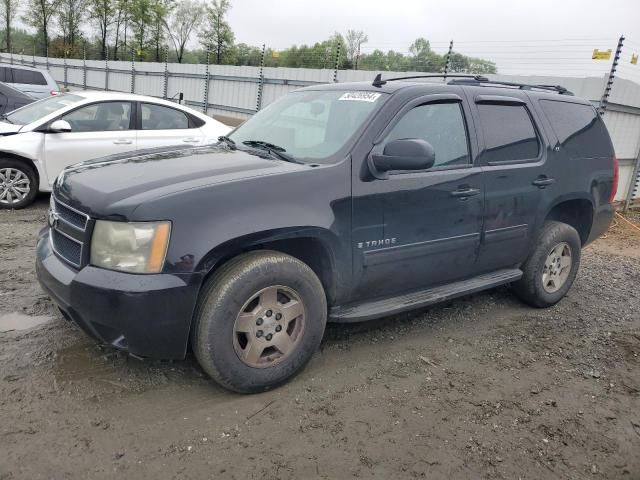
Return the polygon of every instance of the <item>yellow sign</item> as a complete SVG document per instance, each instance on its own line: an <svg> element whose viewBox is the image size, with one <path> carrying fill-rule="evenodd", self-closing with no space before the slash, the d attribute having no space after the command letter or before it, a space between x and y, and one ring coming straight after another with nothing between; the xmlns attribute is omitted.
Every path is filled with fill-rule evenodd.
<svg viewBox="0 0 640 480"><path fill-rule="evenodd" d="M638 54L632 54L630 63L634 65L637 65L638 63L638 58L639 58Z"/></svg>
<svg viewBox="0 0 640 480"><path fill-rule="evenodd" d="M275 58L279 58L280 56L280 52L276 51L272 51L272 57Z"/></svg>
<svg viewBox="0 0 640 480"><path fill-rule="evenodd" d="M606 51L601 51L597 49L593 49L592 59L597 60L608 60L611 58L612 50L610 49Z"/></svg>

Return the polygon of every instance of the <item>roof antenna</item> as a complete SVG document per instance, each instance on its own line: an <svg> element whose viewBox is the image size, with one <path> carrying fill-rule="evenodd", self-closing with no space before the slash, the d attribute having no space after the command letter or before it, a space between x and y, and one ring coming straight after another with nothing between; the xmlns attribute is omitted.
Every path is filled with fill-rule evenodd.
<svg viewBox="0 0 640 480"><path fill-rule="evenodd" d="M380 87L387 83L384 79L383 81L382 78L381 73L378 73L375 78L372 84L372 86L376 87Z"/></svg>

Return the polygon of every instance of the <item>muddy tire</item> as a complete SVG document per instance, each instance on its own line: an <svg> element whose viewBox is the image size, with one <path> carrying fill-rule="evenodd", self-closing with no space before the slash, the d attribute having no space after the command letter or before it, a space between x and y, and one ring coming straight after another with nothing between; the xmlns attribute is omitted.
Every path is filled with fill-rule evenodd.
<svg viewBox="0 0 640 480"><path fill-rule="evenodd" d="M294 257L274 251L258 251L241 255L229 261L206 282L197 305L191 339L193 350L202 368L218 383L228 389L242 393L253 393L267 390L282 384L291 378L305 366L319 346L323 336L327 317L326 297L320 280L308 266Z"/></svg>
<svg viewBox="0 0 640 480"><path fill-rule="evenodd" d="M0 209L21 209L31 204L34 200L38 191L38 182L36 173L33 167L26 162L13 159L4 158L0 158Z"/></svg>
<svg viewBox="0 0 640 480"><path fill-rule="evenodd" d="M540 308L550 307L560 301L567 293L574 281L579 268L581 253L581 241L578 233L572 226L556 221L548 221L544 225L538 239L528 259L522 267L524 274L522 278L513 284L515 294L527 304Z"/></svg>

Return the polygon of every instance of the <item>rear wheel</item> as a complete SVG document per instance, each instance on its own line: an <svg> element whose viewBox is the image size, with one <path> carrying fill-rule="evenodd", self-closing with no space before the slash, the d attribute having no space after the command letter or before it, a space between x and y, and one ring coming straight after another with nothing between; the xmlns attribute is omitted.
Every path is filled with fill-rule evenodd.
<svg viewBox="0 0 640 480"><path fill-rule="evenodd" d="M323 287L316 275L307 265L293 257L278 252L260 251L242 255L230 261L206 283L197 308L192 331L192 348L202 367L212 378L226 388L243 393L250 393L267 390L285 382L303 368L320 344L326 323L327 307Z"/></svg>
<svg viewBox="0 0 640 480"><path fill-rule="evenodd" d="M0 159L0 208L7 209L20 209L25 207L32 203L38 191L37 177L33 168L25 162L12 159Z"/></svg>
<svg viewBox="0 0 640 480"><path fill-rule="evenodd" d="M538 307L548 307L554 305L564 297L573 284L579 268L581 251L581 241L579 235L575 229L569 225L555 221L549 221L544 224L538 241L522 269L524 273L522 278L514 284L514 290L518 297L530 305Z"/></svg>

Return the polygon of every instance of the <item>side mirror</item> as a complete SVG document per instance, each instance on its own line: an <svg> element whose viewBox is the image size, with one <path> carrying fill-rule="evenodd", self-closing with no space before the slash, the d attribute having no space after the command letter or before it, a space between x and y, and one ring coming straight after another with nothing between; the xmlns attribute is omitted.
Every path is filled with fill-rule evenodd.
<svg viewBox="0 0 640 480"><path fill-rule="evenodd" d="M51 123L49 127L49 132L54 133L60 133L71 132L72 128L68 121L62 120L59 119Z"/></svg>
<svg viewBox="0 0 640 480"><path fill-rule="evenodd" d="M394 170L425 170L431 168L435 162L435 152L431 144L421 139L409 138L411 139L400 139L391 141L385 146L382 154L375 154L371 156L372 165L376 171L386 176L386 172Z"/></svg>

